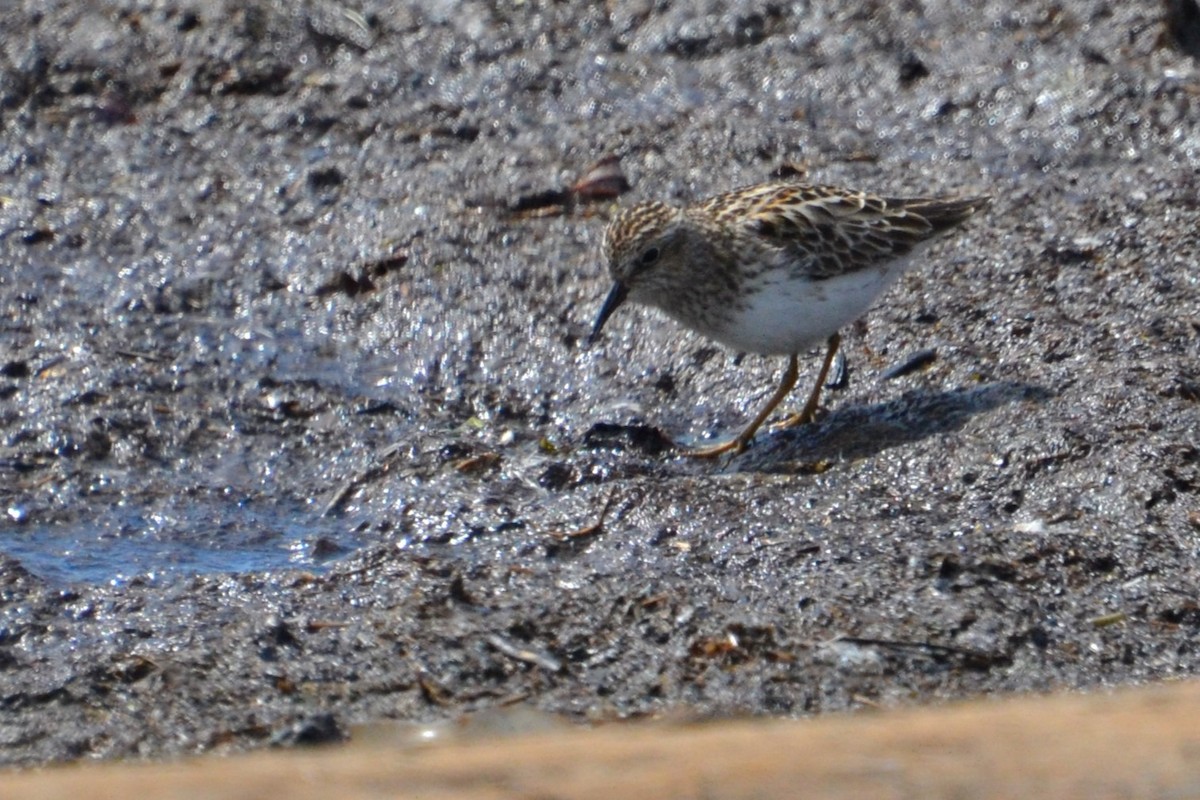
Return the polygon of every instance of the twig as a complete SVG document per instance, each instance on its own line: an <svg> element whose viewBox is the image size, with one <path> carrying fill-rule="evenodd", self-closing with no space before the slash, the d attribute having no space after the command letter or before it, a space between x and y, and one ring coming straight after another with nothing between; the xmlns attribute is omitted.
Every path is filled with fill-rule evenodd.
<svg viewBox="0 0 1200 800"><path fill-rule="evenodd" d="M617 488L612 488L595 522L582 528L566 532L553 532L549 535L558 541L570 541L589 537L602 532L607 517L617 498Z"/></svg>
<svg viewBox="0 0 1200 800"><path fill-rule="evenodd" d="M529 649L519 647L496 634L491 634L486 637L486 641L500 653L516 660L535 665L550 672L561 672L564 667L561 661L548 654Z"/></svg>
<svg viewBox="0 0 1200 800"><path fill-rule="evenodd" d="M333 495L322 511L320 516L324 517L337 510L353 495L356 490L367 482L386 474L401 445L397 443L385 448L379 455L380 462L351 477L344 482Z"/></svg>

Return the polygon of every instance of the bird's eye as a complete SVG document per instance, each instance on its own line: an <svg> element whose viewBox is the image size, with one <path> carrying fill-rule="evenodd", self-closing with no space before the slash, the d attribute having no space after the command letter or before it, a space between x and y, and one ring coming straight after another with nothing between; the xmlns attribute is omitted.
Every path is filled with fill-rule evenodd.
<svg viewBox="0 0 1200 800"><path fill-rule="evenodd" d="M640 266L647 267L653 265L660 258L660 250L656 247L651 247L642 253L639 260Z"/></svg>

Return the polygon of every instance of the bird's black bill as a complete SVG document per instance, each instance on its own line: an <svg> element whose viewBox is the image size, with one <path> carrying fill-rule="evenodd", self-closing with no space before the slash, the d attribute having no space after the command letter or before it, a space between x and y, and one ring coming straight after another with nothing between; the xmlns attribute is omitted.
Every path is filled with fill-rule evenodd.
<svg viewBox="0 0 1200 800"><path fill-rule="evenodd" d="M607 320L626 299L628 292L627 286L620 282L615 282L605 300L596 319L591 333L588 338L588 344L594 344Z"/></svg>

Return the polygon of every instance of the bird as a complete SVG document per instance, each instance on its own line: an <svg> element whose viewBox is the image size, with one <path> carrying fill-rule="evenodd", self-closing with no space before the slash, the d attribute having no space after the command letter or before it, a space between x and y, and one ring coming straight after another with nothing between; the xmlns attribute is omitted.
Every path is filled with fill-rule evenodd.
<svg viewBox="0 0 1200 800"><path fill-rule="evenodd" d="M805 406L778 425L783 429L814 421L822 389L841 342L839 330L865 313L879 296L913 265L922 246L954 229L990 203L990 197L890 197L857 190L784 179L744 186L682 207L655 200L640 203L620 212L606 228L601 250L612 282L587 340L594 345L612 314L628 301L656 308L686 327L737 351L789 357L780 383L763 408L737 436L720 444L684 451L688 456L709 457L745 451L755 434L796 385L799 373L799 354L824 341L825 356Z"/></svg>

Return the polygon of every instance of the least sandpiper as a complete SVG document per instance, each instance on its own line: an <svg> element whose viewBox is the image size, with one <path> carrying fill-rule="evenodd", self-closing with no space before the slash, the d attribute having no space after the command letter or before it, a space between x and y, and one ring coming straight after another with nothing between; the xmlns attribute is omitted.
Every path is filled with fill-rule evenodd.
<svg viewBox="0 0 1200 800"><path fill-rule="evenodd" d="M827 353L804 409L782 421L781 428L812 421L822 388L840 342L839 329L857 318L909 267L918 246L961 224L991 198L890 198L853 190L788 181L776 181L740 188L680 209L661 202L644 202L622 212L607 228L603 248L614 283L597 316L589 341L594 341L613 312L627 300L657 307L685 326L739 351L790 356L778 389L741 434L727 442L687 453L696 457L743 451L761 425L797 383L799 353L824 340Z"/></svg>

